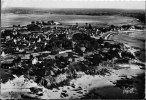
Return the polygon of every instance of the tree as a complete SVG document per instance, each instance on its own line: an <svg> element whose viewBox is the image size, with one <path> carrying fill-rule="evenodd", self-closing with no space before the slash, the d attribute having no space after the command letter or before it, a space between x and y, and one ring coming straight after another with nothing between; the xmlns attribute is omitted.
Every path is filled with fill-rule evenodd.
<svg viewBox="0 0 146 100"><path fill-rule="evenodd" d="M100 44L102 44L104 41L105 40L101 37L96 41Z"/></svg>
<svg viewBox="0 0 146 100"><path fill-rule="evenodd" d="M76 23L76 27L78 27L78 23Z"/></svg>
<svg viewBox="0 0 146 100"><path fill-rule="evenodd" d="M33 25L36 23L33 21L30 23Z"/></svg>
<svg viewBox="0 0 146 100"><path fill-rule="evenodd" d="M110 26L112 30L113 29L116 27L113 25Z"/></svg>
<svg viewBox="0 0 146 100"><path fill-rule="evenodd" d="M52 20L51 19L51 24L54 25L54 21Z"/></svg>
<svg viewBox="0 0 146 100"><path fill-rule="evenodd" d="M27 25L28 32L29 31L40 31L41 28L37 25L33 24L29 24L31 25Z"/></svg>
<svg viewBox="0 0 146 100"><path fill-rule="evenodd" d="M85 23L86 27L88 24L89 23Z"/></svg>
<svg viewBox="0 0 146 100"><path fill-rule="evenodd" d="M50 25L51 25L51 21L48 21L47 24Z"/></svg>
<svg viewBox="0 0 146 100"><path fill-rule="evenodd" d="M92 29L92 27L90 23L89 25L89 29L93 30Z"/></svg>
<svg viewBox="0 0 146 100"><path fill-rule="evenodd" d="M36 21L36 24L39 25L40 24L39 21Z"/></svg>

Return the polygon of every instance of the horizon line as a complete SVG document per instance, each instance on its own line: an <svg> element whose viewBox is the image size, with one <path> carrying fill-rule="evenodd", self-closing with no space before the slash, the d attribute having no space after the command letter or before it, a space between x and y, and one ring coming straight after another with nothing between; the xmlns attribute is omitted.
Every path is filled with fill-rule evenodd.
<svg viewBox="0 0 146 100"><path fill-rule="evenodd" d="M141 9L135 8L135 9L121 8L82 8L84 7L80 8L75 8L77 7L73 8L69 8L69 7L64 8L60 7L61 8L56 8L54 7L50 8L36 7L7 7L5 8L1 8L1 10L7 9L10 8L24 8L37 9L47 9L45 10L49 9L47 10L52 9L110 9L115 10L113 9L118 10L144 10L145 12L146 8L145 9Z"/></svg>

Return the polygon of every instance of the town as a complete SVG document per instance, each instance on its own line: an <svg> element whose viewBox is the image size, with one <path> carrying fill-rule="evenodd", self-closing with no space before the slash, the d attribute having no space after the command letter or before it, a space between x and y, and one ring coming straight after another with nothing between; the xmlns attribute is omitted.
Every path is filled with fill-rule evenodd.
<svg viewBox="0 0 146 100"><path fill-rule="evenodd" d="M130 52L126 46L122 43L114 42L110 37L115 34L120 34L119 31L136 30L143 30L145 26L131 25L124 25L116 26L112 25L102 26L92 26L92 24L86 23L82 26L77 23L74 25L63 25L62 23L53 21L42 22L36 21L31 21L28 25L24 26L18 25L14 25L10 27L3 28L1 32L1 71L2 69L4 74L1 75L1 79L2 83L6 83L9 80L15 79L13 75L20 76L24 75L27 79L31 79L35 82L41 86L43 86L48 89L58 88L59 86L63 86L64 84L68 84L69 80L79 77L83 73L87 75L105 75L111 73L111 68L116 69L120 68L119 64L133 64L142 65L141 69L144 69L144 64L141 64L137 59L134 53ZM32 91L38 95L42 97L43 93L39 94L32 87ZM67 96L67 94L63 92L61 95L62 98ZM73 84L72 87L76 87Z"/></svg>

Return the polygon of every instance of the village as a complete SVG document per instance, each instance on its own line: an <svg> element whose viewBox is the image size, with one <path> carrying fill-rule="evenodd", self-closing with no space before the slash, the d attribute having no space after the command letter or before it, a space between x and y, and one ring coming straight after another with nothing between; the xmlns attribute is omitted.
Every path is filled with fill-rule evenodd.
<svg viewBox="0 0 146 100"><path fill-rule="evenodd" d="M132 68L139 69L144 69L144 64L141 64L137 59L134 53L130 52L124 44L116 42L108 38L112 35L106 33L111 32L115 34L119 34L119 31L136 30L136 29L143 30L145 26L130 25L126 25L116 26L112 25L102 26L92 26L91 24L85 23L85 25L81 26L77 23L74 25L64 25L58 22L52 21L44 22L43 20L42 22L36 21L37 22L32 21L31 23L25 26L17 25L13 25L12 27L8 27L4 29L2 29L1 34L1 69L5 75L1 74L1 83L5 83L9 80L15 79L13 75L16 75L18 77L24 75L27 79L31 79L38 84L48 89L57 88L61 85L66 84L70 80L78 77L82 74L93 75L103 75L110 74L110 68L116 69L120 68L119 64L136 64L139 66ZM39 92L33 88L32 91L35 91L36 95L40 96L44 94L36 94ZM62 93L63 98L67 96L66 93Z"/></svg>

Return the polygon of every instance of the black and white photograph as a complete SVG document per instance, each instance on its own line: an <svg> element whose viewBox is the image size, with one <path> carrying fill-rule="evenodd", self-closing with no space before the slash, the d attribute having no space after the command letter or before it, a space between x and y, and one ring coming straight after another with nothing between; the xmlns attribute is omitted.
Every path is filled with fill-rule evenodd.
<svg viewBox="0 0 146 100"><path fill-rule="evenodd" d="M146 14L145 16L146 8L146 0L1 0L1 20L0 47L1 45L0 54L0 61L1 59L0 68L0 100L16 99L31 100L68 99L97 99L145 99L145 64L146 66L145 59L146 55L145 50L145 31L146 27L145 24Z"/></svg>

